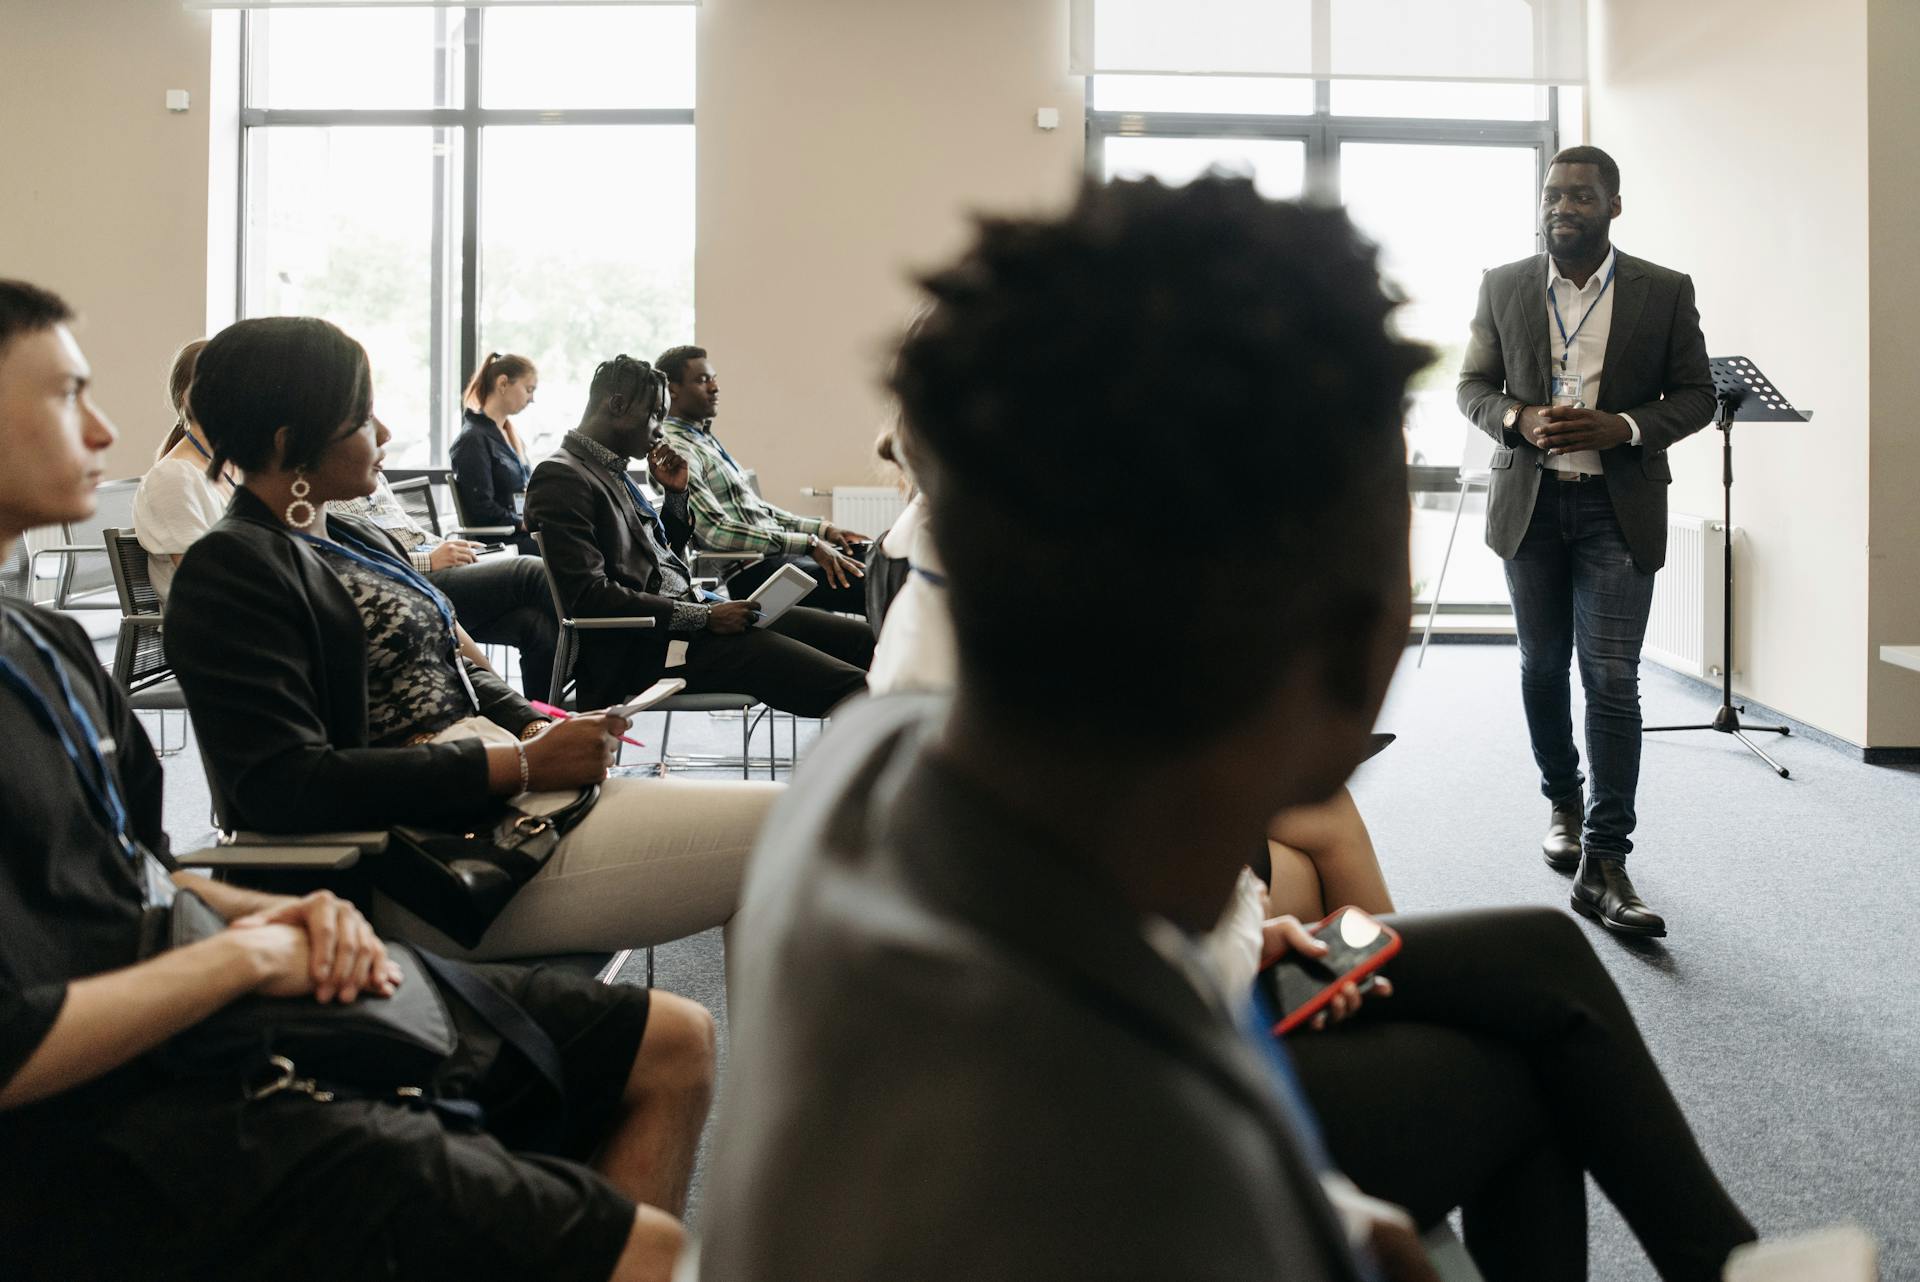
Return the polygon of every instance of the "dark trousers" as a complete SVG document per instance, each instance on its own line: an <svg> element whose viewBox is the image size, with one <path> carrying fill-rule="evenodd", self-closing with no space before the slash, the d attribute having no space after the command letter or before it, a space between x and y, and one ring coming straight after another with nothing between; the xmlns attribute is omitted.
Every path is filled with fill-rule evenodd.
<svg viewBox="0 0 1920 1282"><path fill-rule="evenodd" d="M1403 951L1384 968L1395 993L1366 1003L1358 1016L1323 1033L1297 1032L1288 1039L1304 1088L1319 1113L1334 1160L1365 1192L1404 1205L1424 1229L1462 1207L1466 1245L1489 1282L1583 1280L1587 1277L1585 1173L1589 1173L1626 1219L1663 1279L1718 1280L1730 1249L1756 1236L1709 1166L1611 978L1571 918L1543 908L1386 917L1404 939Z"/></svg>
<svg viewBox="0 0 1920 1282"><path fill-rule="evenodd" d="M1575 795L1584 783L1571 726L1569 665L1576 650L1586 703L1586 746L1591 785L1584 825L1583 847L1593 856L1623 860L1631 850L1642 736L1638 667L1652 599L1654 576L1635 567L1602 478L1574 484L1543 475L1530 526L1513 558L1505 562L1520 653L1523 703L1543 795L1555 801Z"/></svg>
<svg viewBox="0 0 1920 1282"><path fill-rule="evenodd" d="M740 570L724 582L728 596L735 601L745 599L784 565L794 565L814 579L817 587L801 602L810 608L865 616L867 608L865 587L862 581L850 575L848 584L842 588L829 585L820 566L809 554L771 555Z"/></svg>
<svg viewBox="0 0 1920 1282"><path fill-rule="evenodd" d="M426 576L452 603L458 621L477 642L510 645L519 651L523 685L527 698L547 701L559 629L554 604L539 558L497 554L468 564L431 572Z"/></svg>
<svg viewBox="0 0 1920 1282"><path fill-rule="evenodd" d="M702 631L691 640L685 665L663 674L686 679L688 693L736 692L750 694L770 707L805 717L822 717L850 696L864 691L875 640L864 619L852 619L805 607L793 607L767 628L752 627L731 636Z"/></svg>

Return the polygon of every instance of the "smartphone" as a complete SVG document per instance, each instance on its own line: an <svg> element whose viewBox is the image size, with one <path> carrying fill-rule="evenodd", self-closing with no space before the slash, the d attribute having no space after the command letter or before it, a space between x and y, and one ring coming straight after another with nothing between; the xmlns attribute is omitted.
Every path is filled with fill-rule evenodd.
<svg viewBox="0 0 1920 1282"><path fill-rule="evenodd" d="M682 678L666 678L657 681L640 694L634 696L624 703L608 708L606 713L629 720L636 714L654 706L684 689L687 683Z"/></svg>
<svg viewBox="0 0 1920 1282"><path fill-rule="evenodd" d="M1291 1032L1327 1006L1340 986L1348 982L1359 983L1399 951L1402 941L1395 931L1362 910L1350 906L1339 909L1308 929L1311 934L1329 946L1327 953L1317 959L1290 952L1257 974L1256 983L1278 1017L1272 1031L1277 1037Z"/></svg>

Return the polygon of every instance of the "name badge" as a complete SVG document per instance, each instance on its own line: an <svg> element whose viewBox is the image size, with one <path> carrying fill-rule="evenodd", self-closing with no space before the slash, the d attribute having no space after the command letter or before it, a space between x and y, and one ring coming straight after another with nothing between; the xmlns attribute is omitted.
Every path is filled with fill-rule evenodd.
<svg viewBox="0 0 1920 1282"><path fill-rule="evenodd" d="M1552 377L1551 404L1558 406L1584 407L1580 374L1573 372L1562 372Z"/></svg>

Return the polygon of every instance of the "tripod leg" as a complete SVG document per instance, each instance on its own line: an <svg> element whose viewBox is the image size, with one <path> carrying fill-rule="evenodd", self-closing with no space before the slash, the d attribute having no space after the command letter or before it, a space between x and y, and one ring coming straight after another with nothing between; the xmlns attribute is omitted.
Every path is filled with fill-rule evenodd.
<svg viewBox="0 0 1920 1282"><path fill-rule="evenodd" d="M1417 669L1422 667L1440 605L1440 595L1456 538L1469 486L1468 481L1462 480L1457 497L1456 510L1442 564L1433 586L1427 619L1424 627L1419 655L1416 664Z"/></svg>
<svg viewBox="0 0 1920 1282"><path fill-rule="evenodd" d="M1702 730L1711 730L1716 728L1710 724L1700 724L1696 725L1669 725L1650 727L1643 727L1642 734L1651 733Z"/></svg>
<svg viewBox="0 0 1920 1282"><path fill-rule="evenodd" d="M1743 733L1735 730L1732 734L1751 751L1765 762L1782 778L1790 778L1789 772Z"/></svg>

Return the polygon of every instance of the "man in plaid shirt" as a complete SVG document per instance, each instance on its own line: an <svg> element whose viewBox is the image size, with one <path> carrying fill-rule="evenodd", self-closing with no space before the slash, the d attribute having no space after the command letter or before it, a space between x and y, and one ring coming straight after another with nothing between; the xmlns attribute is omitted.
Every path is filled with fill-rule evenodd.
<svg viewBox="0 0 1920 1282"><path fill-rule="evenodd" d="M704 348L684 344L666 350L654 364L668 379L670 403L662 432L688 463L697 542L711 550L756 552L763 557L732 574L726 585L733 599L743 599L785 564L795 564L819 584L802 602L816 608L865 615L862 562L847 551L871 541L866 536L842 530L822 518L800 516L769 503L752 490L744 471L713 434L711 423L717 413L718 381Z"/></svg>

